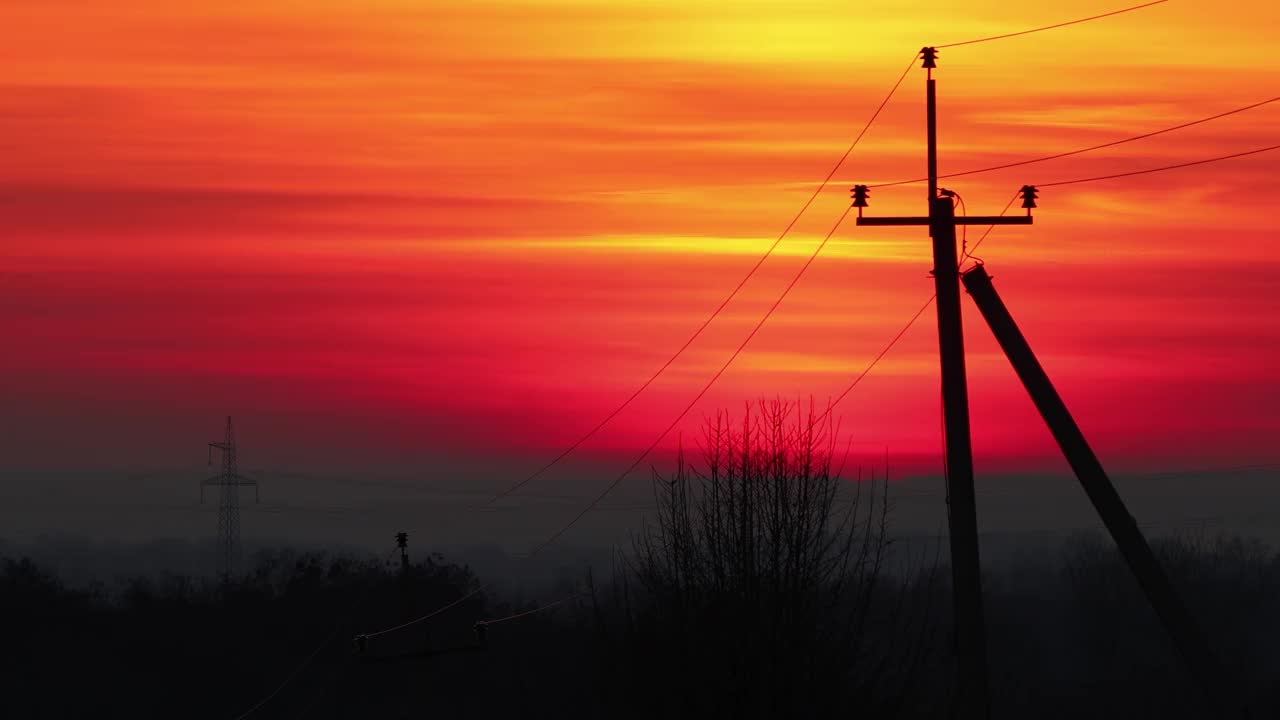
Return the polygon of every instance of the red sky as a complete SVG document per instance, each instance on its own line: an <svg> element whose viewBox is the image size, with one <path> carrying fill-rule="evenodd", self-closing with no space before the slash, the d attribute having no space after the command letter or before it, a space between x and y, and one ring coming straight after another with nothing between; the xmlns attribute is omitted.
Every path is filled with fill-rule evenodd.
<svg viewBox="0 0 1280 720"><path fill-rule="evenodd" d="M4 466L42 469L187 462L232 414L259 463L302 467L407 463L430 469L433 456L539 458L574 440L643 382L727 294L802 205L919 47L1007 32L1115 8L1095 0L1064 7L988 1L908 10L903 2L537 1L278 0L248 4L139 1L9 3L0 9L0 383ZM1273 460L1280 426L1280 304L1275 291L1280 262L1269 190L1280 152L1126 180L1044 189L1033 228L1000 228L981 251L1005 299L1106 463L1154 468ZM938 72L943 173L1091 146L1276 96L1273 41L1280 14L1274 2L1236 2L1229 13L1177 0L1144 11L1033 36L943 50ZM928 237L919 229L858 229L850 221L682 429L692 433L703 415L765 395L825 399L840 392L931 293ZM597 454L646 446L722 363L848 204L848 186L917 177L923 172L923 72L914 69L878 123L760 273L680 361L589 446ZM951 181L974 214L996 214L1018 186L1165 165L1277 143L1280 103L1195 128L1072 158ZM936 453L939 446L936 340L930 313L840 407L845 429L905 452ZM973 308L965 307L978 463L1060 467L1051 441ZM874 190L872 213L923 213L921 188Z"/></svg>

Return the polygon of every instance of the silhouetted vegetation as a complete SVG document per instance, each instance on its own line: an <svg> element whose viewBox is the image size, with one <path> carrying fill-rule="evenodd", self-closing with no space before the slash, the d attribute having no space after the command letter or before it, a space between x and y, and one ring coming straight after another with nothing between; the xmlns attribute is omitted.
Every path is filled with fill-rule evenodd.
<svg viewBox="0 0 1280 720"><path fill-rule="evenodd" d="M891 491L884 478L844 481L830 418L781 402L752 407L738 422L723 414L708 423L692 458L652 478L657 511L605 573L584 571L581 583L558 590L559 606L490 626L482 646L472 630L476 620L514 616L539 604L506 602L485 591L472 571L434 554L402 568L398 555L379 558L279 551L258 553L246 575L229 584L178 575L156 575L71 587L25 558L0 559L4 718L235 718L268 697L254 718L504 717L545 718L811 717L950 718L952 684L949 572L936 542L908 548L892 539ZM984 576L995 718L1212 718L1133 578L1108 539L1083 533L1070 539L1057 554L1043 553ZM1280 717L1280 556L1260 543L1234 537L1183 537L1153 541L1158 555L1256 717ZM457 606L424 622L369 639L359 654L352 638L409 621L461 598Z"/></svg>
<svg viewBox="0 0 1280 720"><path fill-rule="evenodd" d="M299 700L326 689L322 679L349 660L350 638L356 633L402 618L406 596L426 606L459 598L477 582L468 570L433 557L411 567L405 582L379 560L283 552L260 553L249 576L227 585L181 576L127 579L110 588L101 582L87 589L68 588L27 560L5 560L0 585L7 650L3 655L7 717L234 717L267 694L330 633L340 634L263 717L279 717L299 710ZM478 595L460 610L478 613L485 599Z"/></svg>
<svg viewBox="0 0 1280 720"><path fill-rule="evenodd" d="M172 576L70 589L26 559L5 559L0 570L5 718L234 718L271 692L335 627L338 635L294 681L255 716L266 718L410 717L426 712L473 717L729 716L811 717L830 711L873 717L945 718L950 689L947 572L927 565L911 578L883 569L874 591L855 583L841 589L845 603L771 596L768 563L758 568L759 595L701 585L696 574L678 581L637 561L583 599L491 629L485 650L475 649L471 623L533 606L506 606L481 594L358 662L349 642L354 635L398 623L406 611L398 568L370 560L281 553L264 554L247 580L225 589L209 582ZM986 577L996 718L1212 718L1117 553L1099 536L1083 535L1068 542L1061 555L1027 558L1018 568ZM1158 551L1258 718L1280 714L1280 556L1257 543L1225 537L1157 541ZM415 609L429 609L461 596L477 582L465 569L434 559L413 566ZM865 494L860 517L876 517ZM860 639L844 628L865 621ZM773 635L774 624L793 633Z"/></svg>
<svg viewBox="0 0 1280 720"><path fill-rule="evenodd" d="M740 424L721 414L705 428L696 462L686 465L683 454L673 475L655 475L656 519L636 539L632 553L622 559L610 591L594 598L603 664L611 665L613 685L638 714L692 717L810 717L853 707L880 717L901 709L924 671L938 634L929 608L936 572L907 575L889 572L887 483L841 483L831 417L777 401L748 408Z"/></svg>

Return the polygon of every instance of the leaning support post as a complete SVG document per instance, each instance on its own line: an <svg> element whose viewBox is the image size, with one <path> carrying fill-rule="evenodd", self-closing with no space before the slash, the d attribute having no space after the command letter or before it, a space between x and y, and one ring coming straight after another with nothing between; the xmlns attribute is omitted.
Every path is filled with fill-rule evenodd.
<svg viewBox="0 0 1280 720"><path fill-rule="evenodd" d="M1228 697L1226 679L1198 627L1177 595L1133 517L1129 513L1102 466L992 284L991 277L981 264L963 274L962 280L1040 413L1127 563L1192 673L1197 676L1210 703L1219 712L1240 717L1248 714Z"/></svg>

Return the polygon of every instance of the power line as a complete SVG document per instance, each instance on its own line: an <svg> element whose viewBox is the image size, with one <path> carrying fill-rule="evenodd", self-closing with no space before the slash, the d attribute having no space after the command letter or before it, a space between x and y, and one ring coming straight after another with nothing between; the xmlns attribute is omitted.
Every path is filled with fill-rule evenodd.
<svg viewBox="0 0 1280 720"><path fill-rule="evenodd" d="M553 543L599 505L657 446L694 407L745 348L798 282L852 210L849 206L777 299L745 339L723 365L685 408L625 471L616 478L581 511L565 525L531 551L527 557L534 556ZM840 402L857 386L900 340L936 299L934 294L923 305L870 363L834 401L828 404L823 416L828 416L836 405ZM974 246L975 251L996 226L991 224ZM1005 214L1019 195L1015 194L1001 211L1001 217Z"/></svg>
<svg viewBox="0 0 1280 720"><path fill-rule="evenodd" d="M937 49L956 47L981 43L1041 32L1114 16L1161 4L1169 0L1154 0L1154 1L1101 14L1026 30L953 43L933 46Z"/></svg>
<svg viewBox="0 0 1280 720"><path fill-rule="evenodd" d="M971 258L980 263L982 262L980 258L977 258L974 254L996 226L990 225L969 251L967 255ZM1006 204L999 214L1002 218L1008 211L1021 194L1021 191L1015 193Z"/></svg>
<svg viewBox="0 0 1280 720"><path fill-rule="evenodd" d="M936 294L931 296L916 312L901 329L873 359L867 366L845 389L833 402L829 404L824 416L830 414L831 410L849 394L893 348L919 319L936 299ZM976 250L994 229L996 225L989 225L970 251L969 256L973 257L972 253ZM1000 216L1005 215L1019 194L1015 194L1001 211Z"/></svg>
<svg viewBox="0 0 1280 720"><path fill-rule="evenodd" d="M871 362L837 398L828 407L827 414L856 387L902 338L933 302L937 296L931 296ZM1133 476L1139 479L1162 479L1201 474L1229 473L1280 468L1280 464L1272 463L1224 468L1168 473L1159 473ZM365 637L372 637L396 631L438 615L491 586L491 583L482 586L464 596L412 621L374 633L368 633ZM481 624L490 625L513 620L554 608L581 593L564 597L533 609L490 620L481 620ZM995 227L991 225L975 245L981 244ZM550 544L554 539L540 545L538 550ZM1012 205L1012 199L1006 206L1001 215ZM556 535L563 534L569 527L565 527ZM595 507L588 507L588 512ZM600 499L596 498L596 506Z"/></svg>
<svg viewBox="0 0 1280 720"><path fill-rule="evenodd" d="M372 633L362 634L366 638L371 638L394 632L427 620L439 615L492 586L493 583L486 583L457 599L439 608L410 621ZM572 595L534 609L509 616L490 620L479 621L487 625L503 622L546 610L559 605L576 596Z"/></svg>
<svg viewBox="0 0 1280 720"><path fill-rule="evenodd" d="M676 418L632 464L572 519L531 551L525 558L533 557L550 545L592 511L639 465L692 409L741 353L801 278L852 210L850 206L840 217L780 296L720 369ZM834 407L846 398L896 345L936 299L935 295L930 297L864 369L825 410L823 417L829 415ZM396 631L439 615L490 586L486 584L463 597L409 622L366 635L372 637ZM990 225L974 246L975 250L996 226ZM1005 214L1019 195L1015 194L1001 212L1001 217ZM551 605L562 603L563 599ZM497 620L515 619L511 617Z"/></svg>
<svg viewBox="0 0 1280 720"><path fill-rule="evenodd" d="M834 401L828 404L826 410L818 419L820 421L829 416L835 406L845 399L892 349L905 335L936 299L936 295L931 295L899 331L873 359L867 366L841 393ZM968 256L981 261L972 254L997 226L990 225L974 245ZM1009 209L1019 194L1016 192L1000 213L1002 217Z"/></svg>
<svg viewBox="0 0 1280 720"><path fill-rule="evenodd" d="M961 265L968 256L967 231L968 224L962 225L961 253L959 262ZM953 194L958 202L962 217L967 217L967 209L964 200L959 192L951 190L946 191Z"/></svg>
<svg viewBox="0 0 1280 720"><path fill-rule="evenodd" d="M915 54L912 59L858 134L843 154L778 237L732 291L674 354L633 393L594 427L553 459L525 478L489 499L486 506L511 494L555 466L593 436L627 407L678 359L737 295L774 251L833 178L887 105L915 64Z"/></svg>
<svg viewBox="0 0 1280 720"><path fill-rule="evenodd" d="M958 172L939 175L939 179L960 177L1033 164L1067 157L1116 146L1152 137L1216 120L1280 101L1280 96L1262 101L1196 120L1114 141L1075 150L1025 160ZM867 188L881 188L926 182L928 178L917 178L913 179L868 185Z"/></svg>
<svg viewBox="0 0 1280 720"><path fill-rule="evenodd" d="M252 707L237 717L236 720L242 720L249 717L272 700L302 672L310 663L338 634L339 627L335 626L320 644L300 663L294 669L273 691Z"/></svg>
<svg viewBox="0 0 1280 720"><path fill-rule="evenodd" d="M257 703L236 717L235 720L245 720L266 705L284 690L315 658L318 654L332 642L339 632L341 625L336 623L333 628L320 644L295 667L274 690ZM372 584L368 584L356 599L347 609L343 616L349 616L368 598ZM395 551L394 547L386 556L379 567L385 566Z"/></svg>
<svg viewBox="0 0 1280 720"><path fill-rule="evenodd" d="M530 552L529 557L536 555L575 525L593 509L635 469L662 441L705 395L745 348L776 310L805 273L852 210L851 206L846 208L834 225L776 300L748 335L721 367L690 402L656 439L644 450L628 468L615 479L595 498L571 520Z"/></svg>
<svg viewBox="0 0 1280 720"><path fill-rule="evenodd" d="M352 658L344 665L330 673L321 690L314 695L311 701L307 703L299 713L295 716L295 720L302 720L312 712L319 704L321 699L323 699L325 689L333 688L337 688L354 661Z"/></svg>
<svg viewBox="0 0 1280 720"><path fill-rule="evenodd" d="M492 583L486 583L475 588L469 592L437 609L427 613L415 619L375 632L362 634L366 638L372 638L400 630L425 621L443 613L480 593L492 585Z"/></svg>
<svg viewBox="0 0 1280 720"><path fill-rule="evenodd" d="M1221 475L1273 470L1280 470L1280 463L1262 463L1260 464L1248 465L1220 468L1204 468L1192 470L1146 473L1130 476L1129 479L1152 480L1172 479L1183 477L1190 477L1206 475Z"/></svg>
<svg viewBox="0 0 1280 720"><path fill-rule="evenodd" d="M908 331L934 301L937 295L932 295L878 354L873 359L866 367L845 389L833 402L829 404L825 414L829 414L834 406L840 403L871 371L905 335Z"/></svg>
<svg viewBox="0 0 1280 720"><path fill-rule="evenodd" d="M552 544L598 506L670 433L705 395L742 352L795 286L825 247L851 211L853 207L847 207L830 230L783 291L748 335L693 399L648 447L628 467L566 524L534 548L525 558L531 558ZM936 295L930 297L868 365L833 402L828 405L824 415L829 415L835 405L849 395L905 335L936 299ZM460 598L418 618L365 636L370 638L396 631L432 618L456 606L468 598L487 588L487 583ZM495 499L506 496L534 478L537 473L499 495ZM906 76L904 71L880 107L882 109ZM976 249L996 226L989 226L974 247ZM1012 198L1002 211L1002 216L1012 204ZM830 181L830 175L823 182L822 187ZM499 618L501 622L515 617ZM572 448L559 457L569 454ZM520 613L516 617L520 617L527 613ZM562 600L551 605L559 604Z"/></svg>
<svg viewBox="0 0 1280 720"><path fill-rule="evenodd" d="M1038 183L1036 187L1051 187L1099 181L1158 172L1195 166L1272 151L1280 149L1280 144L1237 153L1177 164L1122 173L1046 183Z"/></svg>
<svg viewBox="0 0 1280 720"><path fill-rule="evenodd" d="M571 595L535 608L495 619L482 620L478 623L488 626L517 619L542 612L558 606L562 604L567 600L571 599L577 595Z"/></svg>
<svg viewBox="0 0 1280 720"><path fill-rule="evenodd" d="M486 506L516 491L555 465L593 435L632 401L696 339L709 323L717 316L773 251L832 178L857 145L890 100L914 65L916 60L914 56L858 135L784 231L738 286L674 356L638 390L599 424L549 463L537 471L489 500ZM627 477L691 410L741 353L801 278L851 211L847 207L840 217L796 275L742 343L682 412L644 452L616 479L582 511L567 524L532 550L527 557L532 557L551 544L597 506L619 484ZM393 632L427 620L449 610L489 586L485 584L459 599L415 619L365 636L369 638Z"/></svg>

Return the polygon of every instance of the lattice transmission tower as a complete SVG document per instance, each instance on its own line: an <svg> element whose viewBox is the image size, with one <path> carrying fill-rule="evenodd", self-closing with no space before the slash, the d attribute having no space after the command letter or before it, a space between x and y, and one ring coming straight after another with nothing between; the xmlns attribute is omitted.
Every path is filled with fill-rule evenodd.
<svg viewBox="0 0 1280 720"><path fill-rule="evenodd" d="M230 580L234 575L241 554L239 486L253 486L255 493L255 504L258 500L258 482L238 474L236 447L232 419L228 415L223 442L209 442L209 464L212 465L213 449L221 450L221 474L203 480L200 486L200 500L204 503L204 487L218 485L221 489L216 550L217 572L224 582Z"/></svg>

